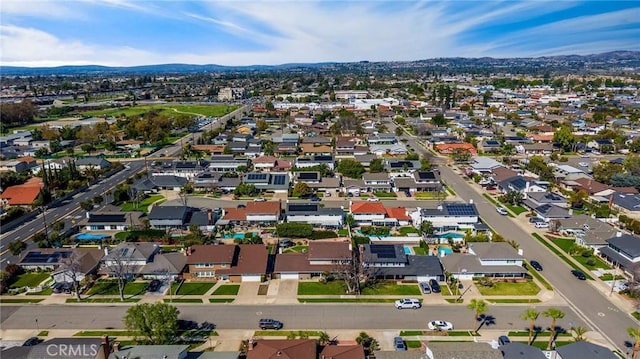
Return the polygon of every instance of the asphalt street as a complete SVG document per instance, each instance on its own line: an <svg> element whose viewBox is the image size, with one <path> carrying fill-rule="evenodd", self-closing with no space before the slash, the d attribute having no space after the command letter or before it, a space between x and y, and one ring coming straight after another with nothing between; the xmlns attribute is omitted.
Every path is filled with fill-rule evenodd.
<svg viewBox="0 0 640 359"><path fill-rule="evenodd" d="M226 304L190 305L176 304L180 312L179 319L192 320L200 323L207 321L215 324L217 329L257 329L257 323L260 318L270 318L282 321L287 329L354 329L425 330L428 321L437 320L451 321L456 329L469 330L474 324L474 313L463 305L434 305L415 310L411 309L397 310L391 302L385 304L333 304L311 305L307 304L295 305L234 305ZM39 330L54 329L124 329L122 319L129 305L86 305L74 304L43 306L34 305L20 306L3 306L0 325L4 329L34 329L37 318ZM512 305L491 305L486 315L491 324L483 324L484 328L507 330L528 330L528 323L518 317L527 307ZM567 314L557 325L567 330L573 325L584 325L583 321L568 307L558 307ZM546 329L550 324L550 319L541 316L536 325ZM537 306L538 311L545 311L547 306Z"/></svg>
<svg viewBox="0 0 640 359"><path fill-rule="evenodd" d="M467 202L473 200L483 220L506 239L516 241L528 260L538 260L544 268L543 274L557 292L563 297L591 328L598 331L616 347L621 350L630 339L626 329L632 327L636 328L640 324L630 314L619 309L587 281L577 280L570 272L571 268L558 257L519 226L510 218L497 213L494 205L473 189L469 183L447 166L440 166L441 179L455 191L457 195ZM431 156L425 149L418 145L414 138L408 138L408 143L427 157Z"/></svg>

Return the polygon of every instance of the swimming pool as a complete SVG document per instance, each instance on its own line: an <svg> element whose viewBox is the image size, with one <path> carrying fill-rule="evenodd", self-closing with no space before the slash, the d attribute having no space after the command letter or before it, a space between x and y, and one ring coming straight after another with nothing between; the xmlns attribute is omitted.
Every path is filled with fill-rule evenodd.
<svg viewBox="0 0 640 359"><path fill-rule="evenodd" d="M439 234L438 236L439 238L454 239L454 238L457 239L464 238L464 235L460 233L452 232L445 232L447 233Z"/></svg>
<svg viewBox="0 0 640 359"><path fill-rule="evenodd" d="M410 255L413 254L413 251L411 247L407 246L403 246L404 252L406 255Z"/></svg>
<svg viewBox="0 0 640 359"><path fill-rule="evenodd" d="M438 251L439 255L445 254L443 255L448 255L453 253L452 249L448 247L438 247Z"/></svg>
<svg viewBox="0 0 640 359"><path fill-rule="evenodd" d="M245 237L245 233L235 233L232 235L227 233L222 236L226 239L232 239L230 238L237 239L244 239ZM256 233L250 232L248 233L252 235L252 237L256 237Z"/></svg>
<svg viewBox="0 0 640 359"><path fill-rule="evenodd" d="M78 240L99 240L109 238L111 237L109 235L99 234L82 233L84 234L80 234L75 237Z"/></svg>

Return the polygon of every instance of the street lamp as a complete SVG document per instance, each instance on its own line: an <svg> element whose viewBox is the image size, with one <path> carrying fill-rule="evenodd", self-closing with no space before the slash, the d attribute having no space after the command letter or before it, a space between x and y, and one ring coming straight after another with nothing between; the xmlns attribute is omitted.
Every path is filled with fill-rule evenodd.
<svg viewBox="0 0 640 359"><path fill-rule="evenodd" d="M35 322L37 331L39 331L39 327L38 320L39 319L35 318Z"/></svg>

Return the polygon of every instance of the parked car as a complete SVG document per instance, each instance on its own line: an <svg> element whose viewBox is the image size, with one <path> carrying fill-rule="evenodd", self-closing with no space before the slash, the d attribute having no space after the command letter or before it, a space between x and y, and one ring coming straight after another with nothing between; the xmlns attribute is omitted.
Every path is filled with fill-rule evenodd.
<svg viewBox="0 0 640 359"><path fill-rule="evenodd" d="M488 186L485 188L487 191L493 191L497 189L495 186L490 186L492 185Z"/></svg>
<svg viewBox="0 0 640 359"><path fill-rule="evenodd" d="M289 247L294 246L294 242L288 239L281 239L279 242L279 246L284 248L288 248Z"/></svg>
<svg viewBox="0 0 640 359"><path fill-rule="evenodd" d="M240 204L236 207L239 208L246 208L246 205L242 204Z"/></svg>
<svg viewBox="0 0 640 359"><path fill-rule="evenodd" d="M33 346L38 344L42 342L42 341L40 338L36 337L31 337L25 341L22 346Z"/></svg>
<svg viewBox="0 0 640 359"><path fill-rule="evenodd" d="M587 279L585 274L581 271L579 270L575 270L575 269L570 272L578 279L581 280L585 280Z"/></svg>
<svg viewBox="0 0 640 359"><path fill-rule="evenodd" d="M394 347L395 351L406 351L407 349L406 345L402 338L400 337L395 337L394 340Z"/></svg>
<svg viewBox="0 0 640 359"><path fill-rule="evenodd" d="M510 338L509 340L508 336L499 336L498 341L498 342L500 346L505 345L511 343Z"/></svg>
<svg viewBox="0 0 640 359"><path fill-rule="evenodd" d="M317 197L318 196L314 196L309 199L312 201L321 201L321 198Z"/></svg>
<svg viewBox="0 0 640 359"><path fill-rule="evenodd" d="M579 166L584 167L588 167L589 165L589 163L587 162L579 162L579 164L578 162Z"/></svg>
<svg viewBox="0 0 640 359"><path fill-rule="evenodd" d="M406 197L409 198L413 197L412 196L410 191L406 191L404 192Z"/></svg>
<svg viewBox="0 0 640 359"><path fill-rule="evenodd" d="M424 282L420 282L419 285L422 291L422 293L426 294L430 294L431 293L431 289L428 283Z"/></svg>
<svg viewBox="0 0 640 359"><path fill-rule="evenodd" d="M502 207L497 207L496 210L499 214L504 215L508 215L508 213L506 209Z"/></svg>
<svg viewBox="0 0 640 359"><path fill-rule="evenodd" d="M544 222L544 220L538 217L530 217L529 219L529 223L533 223L532 224Z"/></svg>
<svg viewBox="0 0 640 359"><path fill-rule="evenodd" d="M427 326L429 330L446 331L452 330L454 325L450 322L448 322L440 320L435 320L437 321L430 321Z"/></svg>
<svg viewBox="0 0 640 359"><path fill-rule="evenodd" d="M535 269L537 271L543 271L543 268L539 262L535 260L531 260L530 263L531 267Z"/></svg>
<svg viewBox="0 0 640 359"><path fill-rule="evenodd" d="M376 197L369 197L367 200L367 201L372 202L377 202L380 200Z"/></svg>
<svg viewBox="0 0 640 359"><path fill-rule="evenodd" d="M535 228L547 228L549 227L549 223L545 222L536 222L535 224Z"/></svg>
<svg viewBox="0 0 640 359"><path fill-rule="evenodd" d="M398 309L417 309L421 308L422 304L421 303L418 299L412 298L403 298L405 299L396 300L395 303L395 307Z"/></svg>
<svg viewBox="0 0 640 359"><path fill-rule="evenodd" d="M150 282L148 288L147 286L147 291L150 292L155 292L159 289L161 285L161 281L155 279Z"/></svg>
<svg viewBox="0 0 640 359"><path fill-rule="evenodd" d="M255 197L254 202L264 202L267 200L263 197L258 197L260 198L256 198Z"/></svg>
<svg viewBox="0 0 640 359"><path fill-rule="evenodd" d="M259 326L261 330L272 329L279 330L283 328L283 323L279 321L272 319L266 319L264 318L259 320Z"/></svg>
<svg viewBox="0 0 640 359"><path fill-rule="evenodd" d="M441 289L439 284L436 279L431 279L429 282L429 284L433 293L440 293L441 291Z"/></svg>

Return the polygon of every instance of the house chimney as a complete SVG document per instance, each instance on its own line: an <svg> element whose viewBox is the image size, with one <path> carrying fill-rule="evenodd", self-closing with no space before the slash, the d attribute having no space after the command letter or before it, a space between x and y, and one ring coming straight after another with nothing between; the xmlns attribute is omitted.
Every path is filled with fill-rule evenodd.
<svg viewBox="0 0 640 359"><path fill-rule="evenodd" d="M109 338L107 335L103 335L101 339L101 351L102 355L97 356L99 357L103 357L104 359L108 359L111 350L109 342Z"/></svg>
<svg viewBox="0 0 640 359"><path fill-rule="evenodd" d="M255 343L254 343L253 339L250 339L248 342L247 350L248 349L250 351L254 349L254 347Z"/></svg>
<svg viewBox="0 0 640 359"><path fill-rule="evenodd" d="M120 342L114 342L112 348L114 353L119 351L120 349Z"/></svg>
<svg viewBox="0 0 640 359"><path fill-rule="evenodd" d="M616 237L621 237L623 233L619 231L617 232L616 233Z"/></svg>
<svg viewBox="0 0 640 359"><path fill-rule="evenodd" d="M282 356L282 352L280 351L278 351L276 355L279 357Z"/></svg>

